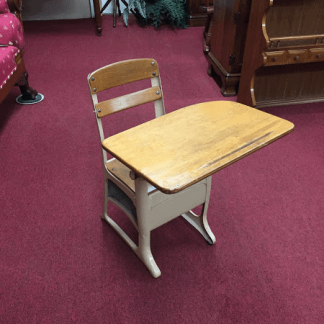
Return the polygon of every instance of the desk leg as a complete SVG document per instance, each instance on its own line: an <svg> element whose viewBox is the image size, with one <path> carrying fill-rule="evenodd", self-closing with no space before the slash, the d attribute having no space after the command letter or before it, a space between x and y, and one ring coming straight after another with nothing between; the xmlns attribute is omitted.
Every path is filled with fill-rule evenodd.
<svg viewBox="0 0 324 324"><path fill-rule="evenodd" d="M137 178L135 181L136 201L137 218L139 238L138 243L138 247L137 251L135 251L138 256L146 266L150 272L152 276L156 278L160 276L161 272L156 263L151 252L150 241L150 234L151 230L149 227L150 212L150 208L148 192L148 184L145 180L141 178Z"/></svg>
<svg viewBox="0 0 324 324"><path fill-rule="evenodd" d="M203 208L201 214L202 215L197 215L191 211L189 211L181 215L188 221L188 222L200 232L207 242L207 243L211 245L215 243L216 239L214 235L209 226L207 219L207 213L209 201L210 192L211 188L211 176L207 178L207 191L205 203L203 204Z"/></svg>
<svg viewBox="0 0 324 324"><path fill-rule="evenodd" d="M102 29L101 24L101 16L99 0L93 0L95 14L95 18L97 29L98 36L101 36Z"/></svg>

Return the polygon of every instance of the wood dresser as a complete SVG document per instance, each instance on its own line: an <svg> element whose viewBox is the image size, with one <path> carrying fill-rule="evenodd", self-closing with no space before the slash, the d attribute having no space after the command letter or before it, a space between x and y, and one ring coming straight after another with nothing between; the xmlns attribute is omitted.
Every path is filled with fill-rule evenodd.
<svg viewBox="0 0 324 324"><path fill-rule="evenodd" d="M211 36L208 57L209 55L210 65L208 73L211 77L215 72L221 78L220 83L221 91L224 96L233 96L237 94L238 85L242 66L245 43L248 26L251 4L251 0L216 0L214 4L214 13L212 18L210 30Z"/></svg>
<svg viewBox="0 0 324 324"><path fill-rule="evenodd" d="M227 95L234 95L239 80L238 102L255 107L261 107L320 101L324 101L324 19L324 0L249 0L245 1L233 0L221 0L215 2L215 12L213 18L213 28L209 55L211 66L223 79L222 94ZM232 60L227 56L232 54Z"/></svg>

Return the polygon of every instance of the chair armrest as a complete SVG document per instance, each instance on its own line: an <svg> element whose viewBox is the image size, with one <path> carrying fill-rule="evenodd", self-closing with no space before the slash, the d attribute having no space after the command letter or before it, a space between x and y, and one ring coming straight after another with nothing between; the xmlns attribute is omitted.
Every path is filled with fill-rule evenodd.
<svg viewBox="0 0 324 324"><path fill-rule="evenodd" d="M7 3L11 13L15 14L20 21L22 25L22 18L21 14L22 8L22 0L7 0Z"/></svg>

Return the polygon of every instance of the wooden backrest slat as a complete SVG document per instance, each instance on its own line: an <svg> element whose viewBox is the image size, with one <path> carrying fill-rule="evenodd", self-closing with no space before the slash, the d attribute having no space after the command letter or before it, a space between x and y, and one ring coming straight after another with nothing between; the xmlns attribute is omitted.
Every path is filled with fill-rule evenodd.
<svg viewBox="0 0 324 324"><path fill-rule="evenodd" d="M159 87L155 86L155 87L150 88L133 93L101 102L97 104L95 108L97 112L97 116L100 118L127 109L146 103L155 101L161 98L161 91Z"/></svg>
<svg viewBox="0 0 324 324"><path fill-rule="evenodd" d="M120 62L115 63L97 70L89 75L89 82L92 95L104 90L114 87L132 82L154 77L155 76L159 76L159 72L157 62L153 59L134 59L136 60L131 60Z"/></svg>

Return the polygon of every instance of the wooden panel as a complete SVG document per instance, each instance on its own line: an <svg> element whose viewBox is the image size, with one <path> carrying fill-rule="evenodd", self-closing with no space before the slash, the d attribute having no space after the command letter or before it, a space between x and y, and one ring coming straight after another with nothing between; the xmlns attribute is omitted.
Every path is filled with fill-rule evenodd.
<svg viewBox="0 0 324 324"><path fill-rule="evenodd" d="M250 16L245 47L242 70L238 95L238 102L251 106L255 106L256 102L255 101L253 87L254 87L253 83L255 71L264 64L264 58L262 53L267 46L266 40L265 40L262 28L264 16L274 2L267 0L252 0Z"/></svg>
<svg viewBox="0 0 324 324"><path fill-rule="evenodd" d="M97 104L96 107L97 113L99 118L127 109L143 104L147 103L152 102L161 98L162 97L160 88L158 86L143 90L123 96L104 101Z"/></svg>
<svg viewBox="0 0 324 324"><path fill-rule="evenodd" d="M324 11L324 2L321 0L283 0L279 1L274 1L274 6L268 11L266 22L267 28L267 32L270 37L295 36L301 35L324 34L324 23L323 19Z"/></svg>
<svg viewBox="0 0 324 324"><path fill-rule="evenodd" d="M323 78L318 71L323 71L322 65L317 65L324 61L324 22L322 18L324 14L324 0L252 0L252 4L242 71L238 96L238 102L249 105L259 107L319 101L323 100L322 90L323 84ZM261 68L265 65L270 68ZM308 66L312 62L313 66Z"/></svg>
<svg viewBox="0 0 324 324"><path fill-rule="evenodd" d="M155 76L159 76L159 72L157 62L153 59L136 59L120 62L118 62L102 68L90 74L88 78L90 83L91 89L92 94L114 87L128 83L145 79L154 77Z"/></svg>
<svg viewBox="0 0 324 324"><path fill-rule="evenodd" d="M234 102L221 101L198 104L181 109L148 122L111 137L102 142L103 148L164 193L175 193L197 182L287 134L293 130L293 124L280 118Z"/></svg>
<svg viewBox="0 0 324 324"><path fill-rule="evenodd" d="M240 73L243 60L244 48L250 9L251 4L251 0L246 1L238 0L219 0L215 2L215 11L212 20L211 40L210 51L228 73ZM230 63L229 58L231 54L235 54L235 59Z"/></svg>
<svg viewBox="0 0 324 324"><path fill-rule="evenodd" d="M280 51L265 52L263 53L264 59L264 65L267 66L293 64L324 61L324 48L318 48L304 49L300 49Z"/></svg>
<svg viewBox="0 0 324 324"><path fill-rule="evenodd" d="M320 63L312 63L293 65L267 67L256 70L255 87L256 107L263 107L273 105L277 105L302 102L321 101L324 99L324 95L323 91L324 87L324 62Z"/></svg>

